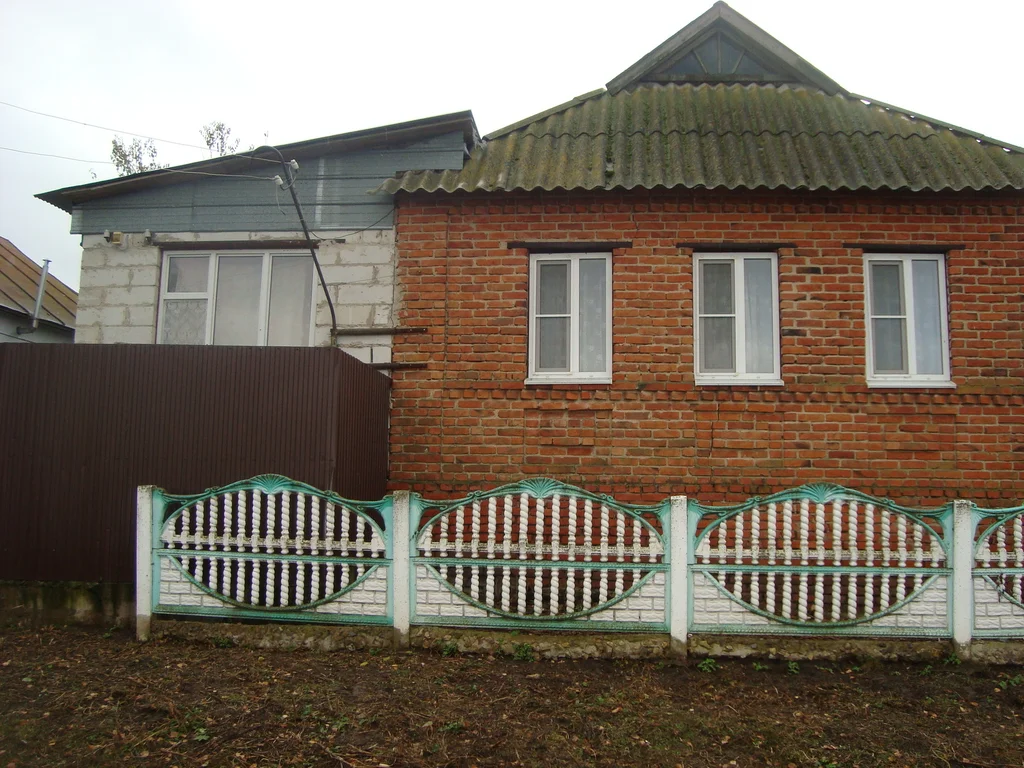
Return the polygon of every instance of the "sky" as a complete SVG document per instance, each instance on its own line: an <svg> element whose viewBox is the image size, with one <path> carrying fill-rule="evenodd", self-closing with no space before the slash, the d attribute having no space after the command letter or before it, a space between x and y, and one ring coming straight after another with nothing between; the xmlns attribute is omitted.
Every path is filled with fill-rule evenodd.
<svg viewBox="0 0 1024 768"><path fill-rule="evenodd" d="M178 164L203 159L207 151L166 142L202 145L199 128L217 119L227 124L243 144L279 144L471 109L483 134L600 87L710 7L713 0L642 0L638 2L523 0L508 4L439 0L249 2L162 0L113 1L1 0L0 26L5 32L0 55L0 211L0 233L37 262L50 257L53 274L77 289L81 238L69 234L71 216L32 196L38 193L117 175L109 161L111 140L119 130L155 137L162 163ZM1021 96L1020 30L1024 28L1024 0L859 0L855 4L818 0L729 0L731 6L850 91L1024 146L1024 100ZM61 120L25 112L24 108L69 119ZM59 155L77 160L32 155L25 152Z"/></svg>

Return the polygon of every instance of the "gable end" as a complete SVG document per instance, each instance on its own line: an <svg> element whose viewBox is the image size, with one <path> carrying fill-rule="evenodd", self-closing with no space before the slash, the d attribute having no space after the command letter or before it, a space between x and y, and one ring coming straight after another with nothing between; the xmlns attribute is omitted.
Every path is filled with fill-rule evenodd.
<svg viewBox="0 0 1024 768"><path fill-rule="evenodd" d="M841 86L790 49L721 1L638 61L607 84L608 91L613 94L638 85L657 83L761 83L777 85L801 85L821 90L828 94L847 93Z"/></svg>

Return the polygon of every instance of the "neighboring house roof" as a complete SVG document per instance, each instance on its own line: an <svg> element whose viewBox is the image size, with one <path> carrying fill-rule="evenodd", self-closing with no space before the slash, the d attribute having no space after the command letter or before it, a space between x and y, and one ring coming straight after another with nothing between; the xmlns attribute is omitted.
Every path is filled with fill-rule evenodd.
<svg viewBox="0 0 1024 768"><path fill-rule="evenodd" d="M721 2L610 82L607 86L486 136L486 144L475 147L462 170L408 172L381 185L383 191L484 191L667 188L944 191L1024 189L1024 149L851 93Z"/></svg>
<svg viewBox="0 0 1024 768"><path fill-rule="evenodd" d="M277 147L288 160L370 148L377 146L395 146L455 131L461 131L468 147L480 142L480 137L471 111L465 111L293 143ZM250 153L241 153L182 165L40 193L35 196L69 213L76 204L156 187L181 183L210 174L252 171L254 161ZM269 159L270 155L264 154L260 158Z"/></svg>
<svg viewBox="0 0 1024 768"><path fill-rule="evenodd" d="M34 310L42 268L30 259L8 240L0 236L0 307L31 317ZM48 274L40 315L41 320L74 329L78 294L51 274Z"/></svg>

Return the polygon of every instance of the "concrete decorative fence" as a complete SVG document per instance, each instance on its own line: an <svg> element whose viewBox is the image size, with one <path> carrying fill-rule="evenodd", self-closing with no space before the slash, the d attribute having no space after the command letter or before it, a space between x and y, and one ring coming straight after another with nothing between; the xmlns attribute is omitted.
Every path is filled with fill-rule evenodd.
<svg viewBox="0 0 1024 768"><path fill-rule="evenodd" d="M548 479L530 479L452 501L433 501L402 491L375 502L356 502L274 475L265 475L192 496L175 496L149 486L138 489L137 613L139 638L148 638L151 614L394 626L398 644L407 642L411 625L597 631L670 632L673 647L683 652L689 634L737 634L951 638L962 648L974 638L1024 638L1024 507L985 510L963 500L930 509L913 509L834 485L816 484L731 506L707 506L678 495L654 506L629 505Z"/></svg>
<svg viewBox="0 0 1024 768"><path fill-rule="evenodd" d="M265 475L193 496L175 496L153 488L140 489L138 497L137 602L157 613L313 622L391 623L392 609L389 572L392 565L391 498L375 503L352 502L280 476ZM138 630L141 634L148 623L148 611Z"/></svg>
<svg viewBox="0 0 1024 768"><path fill-rule="evenodd" d="M691 526L707 523L700 533L693 532L694 556L690 566L693 584L690 627L693 632L750 632L780 634L814 633L876 635L950 636L951 628L948 557L953 503L931 510L914 510L835 486L820 484L753 500L735 507L713 508L690 502Z"/></svg>
<svg viewBox="0 0 1024 768"><path fill-rule="evenodd" d="M412 612L413 623L579 629L584 621L590 629L667 630L666 580L668 565L665 548L667 506L643 507L624 505L551 480L537 478L452 502L417 502L432 515L416 530Z"/></svg>

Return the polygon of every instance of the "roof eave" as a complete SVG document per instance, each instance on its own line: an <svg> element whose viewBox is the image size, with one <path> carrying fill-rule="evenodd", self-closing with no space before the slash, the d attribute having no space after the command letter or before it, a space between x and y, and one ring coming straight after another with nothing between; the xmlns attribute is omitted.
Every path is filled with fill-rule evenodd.
<svg viewBox="0 0 1024 768"><path fill-rule="evenodd" d="M278 149L284 154L300 159L304 156L354 150L366 147L402 143L461 129L466 145L474 146L482 141L471 110L453 113L281 145ZM76 203L103 198L141 189L181 183L180 171L235 172L250 169L253 161L250 153L241 153L212 159L39 193L34 196L70 214Z"/></svg>
<svg viewBox="0 0 1024 768"><path fill-rule="evenodd" d="M75 325L69 325L58 319L52 319L40 316L38 320L39 325L58 331L66 331L73 334L75 330ZM0 312L19 318L24 318L26 322L31 323L32 315L30 311L23 310L4 304L0 304Z"/></svg>

